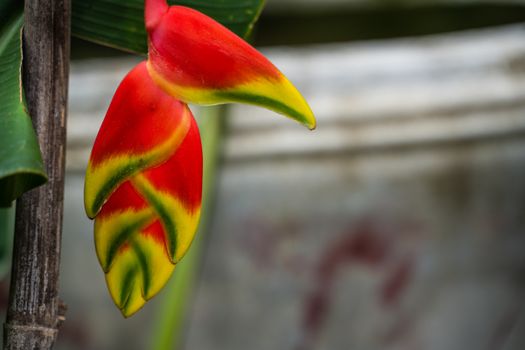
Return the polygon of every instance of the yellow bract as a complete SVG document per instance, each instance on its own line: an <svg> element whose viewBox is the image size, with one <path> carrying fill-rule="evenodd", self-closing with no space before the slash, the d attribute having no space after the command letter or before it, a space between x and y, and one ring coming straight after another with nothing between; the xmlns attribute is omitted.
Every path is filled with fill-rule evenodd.
<svg viewBox="0 0 525 350"><path fill-rule="evenodd" d="M175 267L171 262L165 251L165 247L153 238L148 236L136 235L125 249L121 250L118 257L106 275L106 281L112 298L117 306L125 317L129 317L135 313L150 299L160 291L169 279Z"/></svg>
<svg viewBox="0 0 525 350"><path fill-rule="evenodd" d="M170 243L168 241L168 251L173 262L176 263L185 255L194 238L199 222L200 214L201 210L200 206L191 212L183 203L166 192L158 191L144 176L139 174L132 179L132 183L139 193L140 193L146 198L155 198L155 204L149 202L153 207L160 206L160 208L154 208L159 212L161 211L169 214L167 218L162 217L161 220L168 240L174 239L176 242L171 242L176 248L174 252L169 249ZM171 232L170 227L176 227L176 232Z"/></svg>
<svg viewBox="0 0 525 350"><path fill-rule="evenodd" d="M106 274L106 280L112 297L115 303L127 318L136 312L165 285L172 273L176 263L185 255L193 239L198 225L200 213L200 207L191 212L182 203L167 192L157 191L145 176L139 174L130 179L131 184L143 197L148 204L146 208L139 210L130 209L116 212L106 217L98 216L95 220L95 241L97 253L100 262ZM143 232L157 220L162 224L167 244L176 247L174 252L170 252L165 243ZM168 214L167 218L158 213L163 212ZM169 229L176 226L176 230Z"/></svg>
<svg viewBox="0 0 525 350"><path fill-rule="evenodd" d="M104 271L108 272L118 252L119 246L115 247L115 243L120 241L125 242L127 238L131 238L139 233L145 227L152 223L155 218L155 212L149 207L138 211L130 210L115 213L106 218L97 218L95 221L95 243L98 259Z"/></svg>

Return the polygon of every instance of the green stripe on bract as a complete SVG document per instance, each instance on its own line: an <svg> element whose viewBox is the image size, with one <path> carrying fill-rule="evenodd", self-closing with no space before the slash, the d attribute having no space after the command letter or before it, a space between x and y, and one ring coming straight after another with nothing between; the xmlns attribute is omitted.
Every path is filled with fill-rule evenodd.
<svg viewBox="0 0 525 350"><path fill-rule="evenodd" d="M310 125L309 121L305 117L304 115L300 113L296 110L277 100L259 95L244 92L228 91L218 91L213 94L218 98L235 102L253 104L259 106L270 109L274 111L289 117L305 125Z"/></svg>
<svg viewBox="0 0 525 350"><path fill-rule="evenodd" d="M124 276L120 294L120 303L119 307L123 310L125 310L132 294L134 286L136 282L136 278L138 271L137 266L131 266Z"/></svg>
<svg viewBox="0 0 525 350"><path fill-rule="evenodd" d="M153 214L130 223L122 228L121 231L116 234L116 237L110 245L107 254L106 262L105 266L102 267L105 273L109 272L110 267L113 261L117 255L119 250L122 246L124 244L135 234L139 234L141 230L151 223L154 218L154 214Z"/></svg>
<svg viewBox="0 0 525 350"><path fill-rule="evenodd" d="M100 190L95 197L91 210L92 218L97 215L100 210L109 196L113 193L116 188L125 181L129 177L138 172L146 168L151 166L155 163L153 159L145 160L147 159L142 158L131 162L117 172L105 182L104 186ZM92 172L93 176L96 176L96 172Z"/></svg>
<svg viewBox="0 0 525 350"><path fill-rule="evenodd" d="M148 259L146 255L142 249L140 245L136 240L131 240L131 246L136 255L140 267L142 271L143 281L143 295L146 300L145 296L149 294L148 293L151 283L151 277L150 272L148 266Z"/></svg>
<svg viewBox="0 0 525 350"><path fill-rule="evenodd" d="M175 258L177 246L177 228L172 219L172 215L165 207L161 200L157 198L156 193L149 188L153 186L145 177L141 177L138 179L136 178L131 181L136 190L144 196L149 205L151 205L159 217L166 234L167 246L170 260L175 264L176 263Z"/></svg>

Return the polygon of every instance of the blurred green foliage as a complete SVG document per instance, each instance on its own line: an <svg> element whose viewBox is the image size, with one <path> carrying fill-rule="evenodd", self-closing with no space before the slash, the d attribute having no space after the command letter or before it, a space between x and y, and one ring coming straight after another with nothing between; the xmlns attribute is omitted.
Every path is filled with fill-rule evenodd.
<svg viewBox="0 0 525 350"><path fill-rule="evenodd" d="M73 0L72 7L72 34L83 39L127 51L143 54L147 54L147 38L144 23L144 0ZM168 0L170 4L187 6L198 10L210 16L241 36L246 36L251 30L262 9L264 0L246 0L242 1L234 0L207 1L197 0Z"/></svg>
<svg viewBox="0 0 525 350"><path fill-rule="evenodd" d="M274 11L262 15L255 32L255 40L258 45L262 46L340 42L426 35L525 22L525 6L516 3L504 2L456 2L450 1L443 3L432 1L403 2L386 0L381 2L383 6L345 6L340 8L336 6L319 6L317 11L296 9L296 11L282 12Z"/></svg>

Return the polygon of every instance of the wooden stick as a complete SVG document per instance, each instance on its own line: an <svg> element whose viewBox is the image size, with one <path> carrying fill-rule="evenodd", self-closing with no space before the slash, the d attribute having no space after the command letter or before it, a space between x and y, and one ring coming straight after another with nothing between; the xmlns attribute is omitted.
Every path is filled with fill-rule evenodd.
<svg viewBox="0 0 525 350"><path fill-rule="evenodd" d="M25 0L25 23L23 39L24 47L23 76L28 108L36 130L49 180L47 184L28 193L18 200L17 205L11 285L7 318L4 335L4 349L50 349L55 342L61 317L59 309L58 287L63 204L66 134L66 118L70 44L70 0Z"/></svg>

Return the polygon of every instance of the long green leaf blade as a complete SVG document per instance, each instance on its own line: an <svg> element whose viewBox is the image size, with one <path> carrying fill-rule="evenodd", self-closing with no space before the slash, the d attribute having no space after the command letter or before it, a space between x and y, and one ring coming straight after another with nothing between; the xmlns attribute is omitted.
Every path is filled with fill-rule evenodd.
<svg viewBox="0 0 525 350"><path fill-rule="evenodd" d="M23 22L23 15L21 9L12 13L12 17L6 20L0 28L0 150L0 207L10 206L11 202L25 192L46 182L47 178L44 170L38 142L31 121L24 103L21 76L22 53L21 46L21 30Z"/></svg>
<svg viewBox="0 0 525 350"><path fill-rule="evenodd" d="M144 0L73 0L72 23L72 34L86 40L128 51L143 54L147 54L147 38L144 26ZM239 35L244 37L250 32L262 9L265 0L170 0L169 3L191 7L200 11L220 22Z"/></svg>

